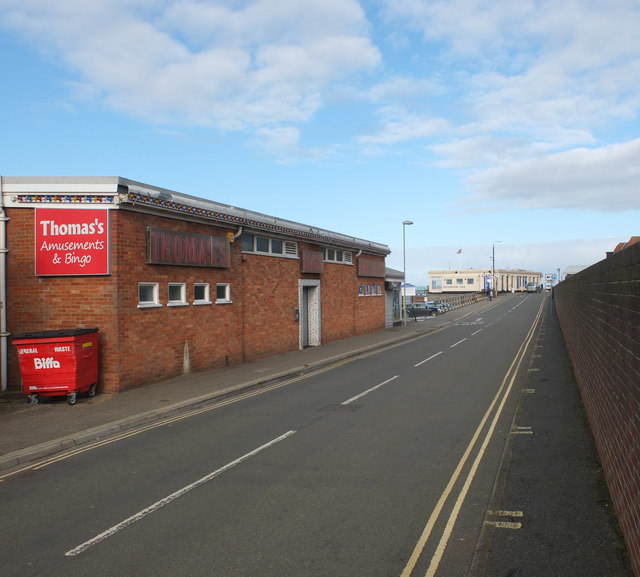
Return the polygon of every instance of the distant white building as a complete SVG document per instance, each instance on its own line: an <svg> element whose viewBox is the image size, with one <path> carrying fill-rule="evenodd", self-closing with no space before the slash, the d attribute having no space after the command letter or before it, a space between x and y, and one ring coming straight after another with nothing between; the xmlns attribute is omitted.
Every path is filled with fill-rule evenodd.
<svg viewBox="0 0 640 577"><path fill-rule="evenodd" d="M429 293L456 293L481 292L491 289L500 292L525 292L527 283L532 282L542 283L543 274L539 272L509 269L497 269L493 271L485 269L471 269L460 270L435 270L429 271Z"/></svg>
<svg viewBox="0 0 640 577"><path fill-rule="evenodd" d="M573 275L578 273L592 265L568 265L563 272L563 278L566 278Z"/></svg>

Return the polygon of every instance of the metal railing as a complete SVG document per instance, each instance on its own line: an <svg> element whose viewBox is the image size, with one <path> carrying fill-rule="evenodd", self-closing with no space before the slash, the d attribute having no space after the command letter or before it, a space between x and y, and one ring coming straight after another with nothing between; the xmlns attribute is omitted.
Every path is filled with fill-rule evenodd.
<svg viewBox="0 0 640 577"><path fill-rule="evenodd" d="M487 298L487 294L483 292L473 292L475 293L431 295L430 294L429 301L443 302L455 309L478 302Z"/></svg>

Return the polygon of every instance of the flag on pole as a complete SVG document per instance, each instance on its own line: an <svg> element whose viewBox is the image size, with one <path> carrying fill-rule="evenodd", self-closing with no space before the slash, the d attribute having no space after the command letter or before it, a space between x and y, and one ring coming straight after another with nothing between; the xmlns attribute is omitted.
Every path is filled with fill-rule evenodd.
<svg viewBox="0 0 640 577"><path fill-rule="evenodd" d="M457 252L457 254L461 254L462 253L462 249L459 249Z"/></svg>

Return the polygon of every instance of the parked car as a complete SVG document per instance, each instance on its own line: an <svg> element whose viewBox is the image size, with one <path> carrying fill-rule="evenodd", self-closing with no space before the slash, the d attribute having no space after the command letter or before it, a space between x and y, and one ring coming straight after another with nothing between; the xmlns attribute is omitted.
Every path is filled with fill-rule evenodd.
<svg viewBox="0 0 640 577"><path fill-rule="evenodd" d="M428 303L418 303L407 303L406 308L407 316L411 318L417 319L417 317L430 316L434 316L438 314L438 309Z"/></svg>
<svg viewBox="0 0 640 577"><path fill-rule="evenodd" d="M443 313L447 311L452 309L452 306L447 303L440 301L427 301L427 305L431 307L436 308L439 313Z"/></svg>

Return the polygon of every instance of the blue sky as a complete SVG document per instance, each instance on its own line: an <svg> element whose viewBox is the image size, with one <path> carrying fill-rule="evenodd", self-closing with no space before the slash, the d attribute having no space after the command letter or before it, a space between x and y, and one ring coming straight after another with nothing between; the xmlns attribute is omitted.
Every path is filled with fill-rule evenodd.
<svg viewBox="0 0 640 577"><path fill-rule="evenodd" d="M0 0L1 104L0 174L7 176L119 176L386 244L393 250L386 264L402 271L403 219L415 222L406 228L407 281L426 285L428 269L471 267L490 268L494 244L497 267L554 272L569 265L597 263L618 243L640 233L640 2L636 0L434 0L90 0Z"/></svg>

